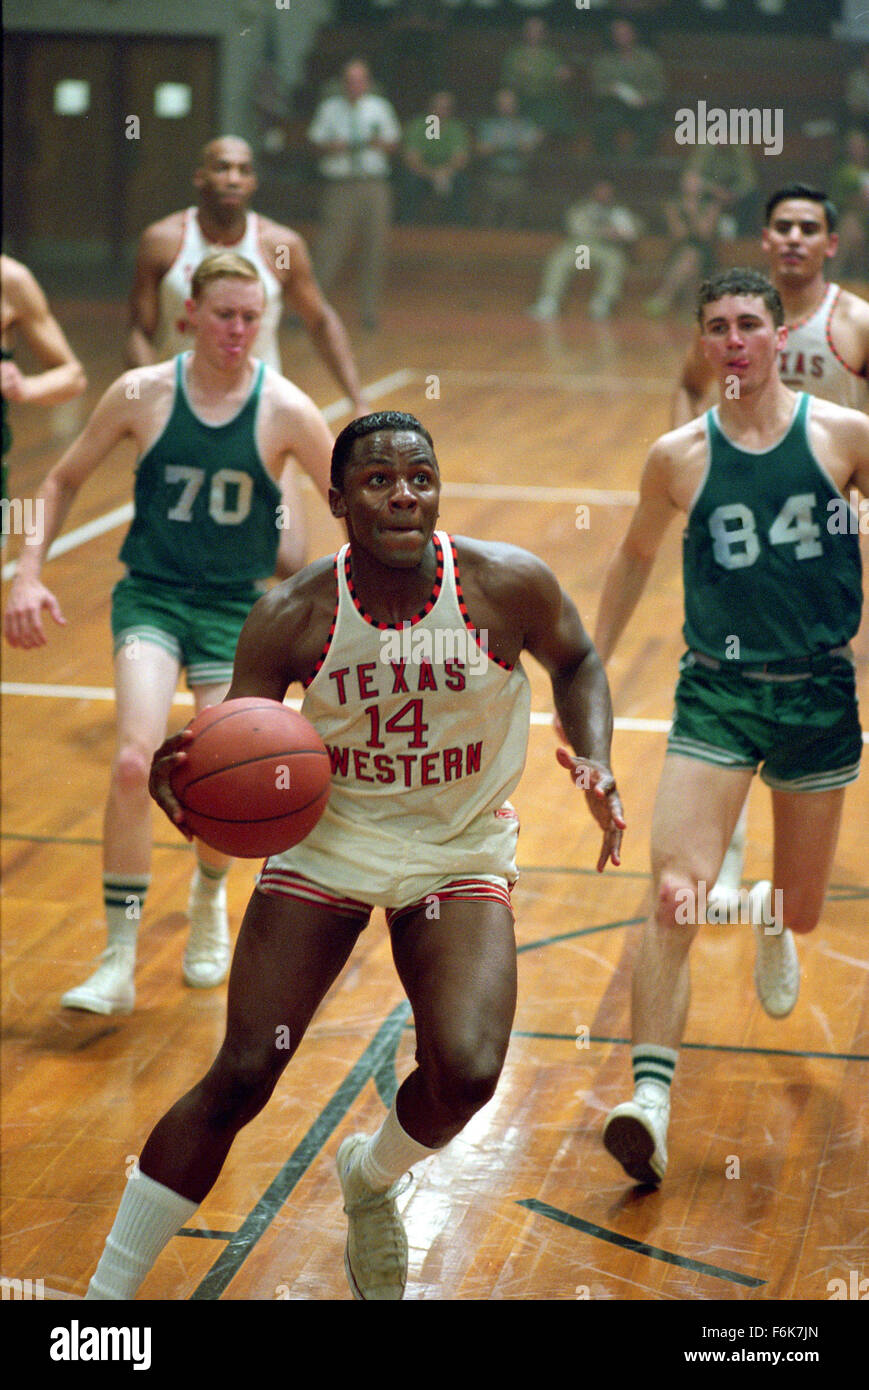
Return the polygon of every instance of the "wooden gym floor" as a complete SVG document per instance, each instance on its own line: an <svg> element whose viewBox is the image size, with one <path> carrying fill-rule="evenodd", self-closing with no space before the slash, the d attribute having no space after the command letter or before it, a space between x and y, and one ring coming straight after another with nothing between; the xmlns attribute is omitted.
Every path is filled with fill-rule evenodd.
<svg viewBox="0 0 869 1390"><path fill-rule="evenodd" d="M867 778L850 789L823 924L799 945L804 975L798 1008L782 1023L766 1018L754 994L749 929L709 926L693 948L693 1004L674 1086L669 1171L659 1192L635 1188L600 1145L606 1111L630 1095L629 978L648 895L648 831L681 645L680 539L675 526L609 674L618 721L613 758L629 823L621 869L595 873L598 837L582 801L554 760L551 691L530 661L534 715L526 771L514 799L521 816L521 878L515 894L521 984L513 1040L498 1094L446 1151L419 1169L403 1205L410 1245L409 1300L828 1301L830 1280L865 1274L867 1195ZM191 992L180 979L191 851L155 808L153 879L141 932L135 1012L110 1019L60 1009L60 994L87 975L103 944L99 834L114 738L108 610L123 526L112 514L132 498L132 457L122 450L85 487L66 526L78 542L46 569L69 622L38 652L3 651L3 1276L44 1281L46 1298L81 1298L99 1256L131 1164L155 1121L208 1067L222 1039L225 990ZM374 406L413 410L433 433L445 483L441 525L455 532L514 541L550 562L591 629L606 563L627 522L646 448L668 425L668 399L689 327L686 319L651 325L635 314L631 299L608 325L590 324L577 283L558 327L542 328L522 316L536 291L537 265L489 253L394 263L380 333L361 334L349 284L337 293ZM413 1065L413 1023L392 966L383 917L378 912L265 1112L240 1135L213 1193L160 1258L140 1294L150 1300L348 1300L343 1268L345 1228L333 1158L346 1133L375 1129L397 1083ZM54 411L13 411L12 494L28 497L120 367L126 312L119 299L54 298L54 308L89 370L87 397ZM302 332L285 330L285 369L342 426L337 390ZM759 785L751 794L745 882L768 875L771 863L769 798ZM341 541L324 507L308 492L312 558ZM235 863L228 886L234 930L250 893L254 864ZM868 700L866 623L857 644L861 698ZM182 690L170 726L179 729L191 715ZM14 537L4 554L4 577L21 541Z"/></svg>

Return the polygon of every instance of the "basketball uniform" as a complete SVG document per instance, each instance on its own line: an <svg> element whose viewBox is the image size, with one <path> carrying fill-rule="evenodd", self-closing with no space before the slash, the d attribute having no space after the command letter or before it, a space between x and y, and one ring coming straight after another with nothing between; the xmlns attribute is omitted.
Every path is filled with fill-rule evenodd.
<svg viewBox="0 0 869 1390"><path fill-rule="evenodd" d="M263 258L259 242L259 218L255 213L247 212L245 230L242 239L230 247L207 242L203 236L195 206L185 210L182 244L174 262L159 284L159 320L154 344L159 360L165 360L193 346L185 305L191 293L192 274L204 258L212 252L230 249L246 257L256 268L264 284L266 304L258 335L252 349L252 355L261 359L278 372L282 371L278 342L278 330L282 314L283 298L282 286Z"/></svg>
<svg viewBox="0 0 869 1390"><path fill-rule="evenodd" d="M869 393L866 378L847 366L837 353L833 343L830 325L841 290L837 284L830 284L820 305L808 318L789 328L786 342L779 354L779 368L782 381L793 390L806 391L843 406L856 409L866 409Z"/></svg>
<svg viewBox="0 0 869 1390"><path fill-rule="evenodd" d="M245 403L231 420L219 425L206 423L195 414L186 395L185 368L189 353L176 357L174 402L163 431L138 462L134 493L134 517L119 554L130 573L114 587L111 618L116 650L135 636L163 645L186 667L191 684L217 682L230 678L237 637L250 608L264 588L263 581L274 573L278 550L280 489L264 466L256 442L256 423L266 366L256 362L254 381Z"/></svg>
<svg viewBox="0 0 869 1390"><path fill-rule="evenodd" d="M718 407L706 413L709 462L689 514L683 538L686 655L682 662L668 750L726 766L753 767L764 760L764 781L789 790L824 790L856 779L862 747L849 642L859 627L863 603L858 518L813 453L808 433L812 396L800 392L789 429L774 447L753 452L734 445L720 428Z"/></svg>
<svg viewBox="0 0 869 1390"><path fill-rule="evenodd" d="M400 628L378 622L364 612L354 593L349 545L335 556L336 606L332 629L315 672L306 685L302 712L319 731L332 759L332 792L324 815L304 842L267 861L258 882L263 891L302 896L334 905L335 895L348 895L359 902L396 908L419 901L449 882L490 878L511 886L517 876L515 857L519 821L506 799L520 780L527 749L531 691L520 663L511 668L486 652L485 632L476 634L468 621L452 539L439 531L433 539L438 561L434 591L424 609ZM309 893L295 891L299 876L311 882Z"/></svg>

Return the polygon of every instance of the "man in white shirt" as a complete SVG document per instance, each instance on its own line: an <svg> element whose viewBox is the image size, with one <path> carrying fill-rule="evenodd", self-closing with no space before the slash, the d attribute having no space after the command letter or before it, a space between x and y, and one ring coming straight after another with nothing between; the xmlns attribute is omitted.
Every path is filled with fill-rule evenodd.
<svg viewBox="0 0 869 1390"><path fill-rule="evenodd" d="M371 77L365 61L353 60L344 67L342 75L343 92L319 103L307 136L321 153L320 172L325 181L321 235L315 255L318 278L327 295L343 263L352 240L358 233L361 249L359 292L362 322L366 328L376 328L385 261L386 244L392 217L392 194L389 182L389 156L397 149L401 134L400 124L390 102L370 91Z"/></svg>

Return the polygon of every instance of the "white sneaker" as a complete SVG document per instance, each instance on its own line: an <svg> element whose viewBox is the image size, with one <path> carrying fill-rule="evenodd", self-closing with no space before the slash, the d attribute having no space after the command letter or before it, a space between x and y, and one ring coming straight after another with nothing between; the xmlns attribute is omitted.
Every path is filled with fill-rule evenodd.
<svg viewBox="0 0 869 1390"><path fill-rule="evenodd" d="M344 1197L344 1210L349 1219L348 1236L345 1251L345 1271L355 1299L366 1301L401 1300L405 1289L408 1260L408 1247L404 1227L396 1208L396 1197L405 1190L410 1178L409 1174L384 1191L373 1190L360 1173L360 1153L368 1140L367 1136L358 1134L343 1140L337 1155L337 1167Z"/></svg>
<svg viewBox="0 0 869 1390"><path fill-rule="evenodd" d="M83 984L68 991L62 996L61 1005L66 1008L77 1009L104 1015L132 1012L135 1000L134 974L136 952L135 947L116 944L108 947L102 954L100 966Z"/></svg>
<svg viewBox="0 0 869 1390"><path fill-rule="evenodd" d="M751 915L756 942L756 954L754 976L756 991L766 1013L773 1018L785 1018L793 1009L797 1001L800 983L800 964L792 932L777 922L773 932L763 923L769 916L769 895L772 884L768 881L761 881L752 888L749 895Z"/></svg>
<svg viewBox="0 0 869 1390"><path fill-rule="evenodd" d="M209 896L202 892L198 871L191 885L188 907L190 930L183 961L183 975L186 983L193 988L209 988L221 984L228 974L231 957L231 948L227 915L226 884L222 882L216 893Z"/></svg>
<svg viewBox="0 0 869 1390"><path fill-rule="evenodd" d="M616 1106L607 1117L603 1137L605 1147L621 1164L629 1176L640 1184L657 1184L663 1179L667 1164L666 1136L669 1119L669 1098L663 1095L661 1088L640 1083L635 1092L634 1099Z"/></svg>

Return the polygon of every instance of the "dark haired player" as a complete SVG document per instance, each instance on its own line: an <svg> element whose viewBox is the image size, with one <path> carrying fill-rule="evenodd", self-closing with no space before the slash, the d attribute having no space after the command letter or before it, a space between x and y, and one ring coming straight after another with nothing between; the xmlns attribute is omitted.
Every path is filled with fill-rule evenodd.
<svg viewBox="0 0 869 1390"><path fill-rule="evenodd" d="M705 887L713 883L755 770L771 789L774 830L773 882L754 886L746 904L758 940L755 979L763 1007L774 1017L785 1016L796 1003L799 973L793 934L813 931L821 914L842 815L845 786L857 778L862 747L849 642L859 627L862 599L858 527L845 499L854 486L869 494L869 420L862 414L788 389L779 378L778 357L786 339L781 302L774 287L756 271L731 270L703 284L698 312L702 346L721 394L719 407L658 439L647 458L636 512L604 582L595 639L602 660L608 660L639 599L665 531L679 511L687 514L684 544L685 637L689 650L681 662L675 714L654 813L651 850L655 897L633 972L632 1011L634 1098L611 1111L604 1130L604 1144L637 1182L660 1182L665 1170L670 1088L690 1001L689 949L702 919ZM739 380L739 392L725 392L727 378Z"/></svg>
<svg viewBox="0 0 869 1390"><path fill-rule="evenodd" d="M802 390L847 407L866 410L869 363L869 303L824 278L825 265L838 251L837 210L825 191L797 182L774 191L766 203L762 244L770 264L770 276L782 300L787 334L779 349L779 370L782 381L794 390ZM672 424L677 427L698 415L714 384L714 375L702 347L699 329L694 335L672 406ZM743 808L714 893L724 899L741 885L748 805Z"/></svg>
<svg viewBox="0 0 869 1390"><path fill-rule="evenodd" d="M527 749L530 689L519 659L528 650L550 674L556 705L576 757L558 750L604 833L598 868L618 861L624 821L609 763L612 722L607 679L574 606L541 560L513 546L452 537L436 529L441 482L431 438L414 416L385 411L356 421L341 432L333 450L331 509L346 525L350 543L278 587L258 603L241 633L229 698L256 696L282 700L293 681L305 688L303 711L324 737L334 766L331 799L321 820L305 841L266 862L241 927L230 977L226 1039L210 1071L157 1125L141 1152L140 1171L130 1180L87 1297L131 1299L162 1248L209 1193L238 1131L265 1106L292 1052L274 1048L275 1027L288 1027L294 1050L377 904L385 908L394 958L415 1017L417 1063L376 1135L345 1138L337 1157L349 1228L345 1265L354 1296L369 1300L401 1299L406 1278L408 1242L394 1204L399 1182L413 1165L447 1144L492 1096L506 1055L516 1000L516 951L510 899L519 824L507 798L520 779ZM151 791L183 831L183 814L169 791L168 776L185 743L180 734L155 754ZM408 630L420 659L395 659L394 638Z"/></svg>

